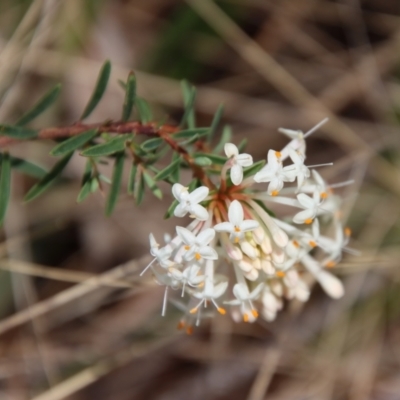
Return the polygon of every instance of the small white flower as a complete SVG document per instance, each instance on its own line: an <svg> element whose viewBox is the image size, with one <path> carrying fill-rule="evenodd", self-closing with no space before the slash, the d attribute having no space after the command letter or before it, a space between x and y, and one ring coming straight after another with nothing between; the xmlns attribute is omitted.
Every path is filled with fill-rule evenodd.
<svg viewBox="0 0 400 400"><path fill-rule="evenodd" d="M321 201L320 198L319 190L315 190L312 198L304 193L297 194L297 199L300 204L304 209L304 210L297 213L293 218L293 222L299 224L311 224L317 215L320 210Z"/></svg>
<svg viewBox="0 0 400 400"><path fill-rule="evenodd" d="M304 164L305 157L301 155L293 149L289 149L289 153L290 157L294 164L288 166L283 169L291 181L297 178L298 189L304 184L305 180L310 177L310 170Z"/></svg>
<svg viewBox="0 0 400 400"><path fill-rule="evenodd" d="M159 249L159 245L155 239L153 234L149 234L150 248L150 253L154 258L143 270L140 275L141 276L157 261L160 266L164 268L169 268L173 266L174 262L170 260L172 254L172 250L170 246L166 246Z"/></svg>
<svg viewBox="0 0 400 400"><path fill-rule="evenodd" d="M182 285L182 298L185 290L186 283L190 286L195 287L200 285L204 282L205 276L203 275L198 275L201 269L197 264L191 265L186 268L182 271L176 268L169 268L169 272L173 279L179 281Z"/></svg>
<svg viewBox="0 0 400 400"><path fill-rule="evenodd" d="M218 259L218 255L215 249L209 246L210 242L214 239L215 235L214 229L210 228L206 229L202 231L196 236L192 232L185 228L177 226L176 229L178 235L184 243L184 248L186 251L183 257L184 261L190 261L194 259L198 261L203 259L214 260Z"/></svg>
<svg viewBox="0 0 400 400"><path fill-rule="evenodd" d="M244 237L245 232L251 231L257 228L259 225L258 221L247 219L249 220L244 220L244 213L243 208L239 201L235 200L229 206L228 214L229 222L223 222L218 224L213 227L218 232L226 232L230 233L230 239L236 243L240 242Z"/></svg>
<svg viewBox="0 0 400 400"><path fill-rule="evenodd" d="M238 148L234 144L230 143L225 143L224 150L227 157L230 158L229 162L231 166L231 170L230 175L232 181L234 185L238 185L242 182L243 176L243 167L247 167L253 165L253 160L251 155L245 153L239 154Z"/></svg>
<svg viewBox="0 0 400 400"><path fill-rule="evenodd" d="M242 312L244 322L252 322L258 317L258 313L253 305L252 301L258 298L264 286L264 283L259 284L254 290L250 292L246 284L242 283L236 283L233 288L233 293L236 298L235 300L224 302L224 304L235 305L241 305L241 314Z"/></svg>
<svg viewBox="0 0 400 400"><path fill-rule="evenodd" d="M279 151L269 150L267 158L268 162L260 171L255 174L254 179L257 183L264 182L270 182L268 188L268 194L274 196L278 195L279 191L283 188L285 182L291 181L292 178L284 171L282 164L282 155Z"/></svg>
<svg viewBox="0 0 400 400"><path fill-rule="evenodd" d="M202 186L189 193L188 188L178 183L175 183L172 188L172 192L174 196L179 202L173 213L177 217L184 217L188 212L191 217L195 218L201 221L204 221L208 219L208 211L204 207L199 204L202 201L208 196L209 190L206 186Z"/></svg>

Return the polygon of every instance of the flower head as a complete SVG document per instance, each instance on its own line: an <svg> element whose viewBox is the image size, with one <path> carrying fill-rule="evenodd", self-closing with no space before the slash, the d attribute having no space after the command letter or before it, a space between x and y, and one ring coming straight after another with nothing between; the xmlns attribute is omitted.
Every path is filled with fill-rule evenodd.
<svg viewBox="0 0 400 400"><path fill-rule="evenodd" d="M189 193L188 188L178 183L175 183L172 188L172 192L175 198L179 203L173 212L176 217L184 217L188 212L191 217L195 218L201 221L204 221L208 219L208 213L206 209L198 203L203 201L209 194L209 190L206 186L202 186Z"/></svg>
<svg viewBox="0 0 400 400"><path fill-rule="evenodd" d="M231 167L230 177L234 185L238 185L242 182L243 176L243 167L247 167L253 165L253 160L251 155L245 153L239 154L238 148L232 143L225 143L224 149L226 156L230 159L228 162Z"/></svg>

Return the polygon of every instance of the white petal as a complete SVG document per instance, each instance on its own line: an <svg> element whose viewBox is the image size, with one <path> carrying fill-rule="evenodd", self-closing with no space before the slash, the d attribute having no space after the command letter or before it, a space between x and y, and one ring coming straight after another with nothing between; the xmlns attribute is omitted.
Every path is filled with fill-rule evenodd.
<svg viewBox="0 0 400 400"><path fill-rule="evenodd" d="M261 245L265 237L265 233L261 226L259 226L255 228L253 232L253 237L255 241L258 245Z"/></svg>
<svg viewBox="0 0 400 400"><path fill-rule="evenodd" d="M200 251L198 251L203 258L206 259L210 260L214 260L218 259L218 255L215 249L208 246L207 247L203 247L198 250Z"/></svg>
<svg viewBox="0 0 400 400"><path fill-rule="evenodd" d="M261 260L261 265L264 272L268 275L274 275L276 271L275 270L272 265L270 261L263 259L265 260Z"/></svg>
<svg viewBox="0 0 400 400"><path fill-rule="evenodd" d="M253 163L253 159L251 155L245 153L243 154L238 155L236 159L238 164L243 167L247 167L252 165Z"/></svg>
<svg viewBox="0 0 400 400"><path fill-rule="evenodd" d="M268 165L271 167L275 167L279 165L278 159L276 155L276 151L271 149L272 150L269 150L267 157L268 161Z"/></svg>
<svg viewBox="0 0 400 400"><path fill-rule="evenodd" d="M194 204L189 207L189 211L191 215L195 216L196 219L200 221L205 221L208 219L209 215L207 210L202 206L198 204Z"/></svg>
<svg viewBox="0 0 400 400"><path fill-rule="evenodd" d="M242 232L245 232L250 231L256 229L259 225L258 221L252 220L245 220L240 224L240 228Z"/></svg>
<svg viewBox="0 0 400 400"><path fill-rule="evenodd" d="M308 209L301 211L294 216L293 218L293 222L299 224L301 224L305 222L306 220L311 219L315 216L314 213L315 212L311 209Z"/></svg>
<svg viewBox="0 0 400 400"><path fill-rule="evenodd" d="M240 185L243 179L243 170L241 166L237 164L235 164L231 169L230 176L233 184L236 185Z"/></svg>
<svg viewBox="0 0 400 400"><path fill-rule="evenodd" d="M235 200L230 204L228 212L229 221L236 226L240 226L243 220L244 215L243 214L243 208L239 201Z"/></svg>
<svg viewBox="0 0 400 400"><path fill-rule="evenodd" d="M259 275L258 271L254 268L252 270L246 273L244 273L245 276L248 280L253 281L257 280L257 279Z"/></svg>
<svg viewBox="0 0 400 400"><path fill-rule="evenodd" d="M316 278L327 294L331 297L335 299L341 298L344 294L344 288L342 282L335 276L326 271L322 270L316 277Z"/></svg>
<svg viewBox="0 0 400 400"><path fill-rule="evenodd" d="M234 231L234 225L229 222L223 222L214 226L215 231L220 232L230 232Z"/></svg>
<svg viewBox="0 0 400 400"><path fill-rule="evenodd" d="M277 191L279 192L283 187L284 186L283 181L281 178L275 177L270 181L269 187L268 185L268 193L271 194L273 193L271 192Z"/></svg>
<svg viewBox="0 0 400 400"><path fill-rule="evenodd" d="M238 262L238 266L245 272L249 272L253 269L253 265L249 262L246 260L241 260Z"/></svg>
<svg viewBox="0 0 400 400"><path fill-rule="evenodd" d="M178 183L175 183L172 188L172 193L175 198L179 201L181 201L183 192L184 193L186 193L188 192L187 188L182 185Z"/></svg>
<svg viewBox="0 0 400 400"><path fill-rule="evenodd" d="M240 245L242 252L250 258L254 260L257 256L258 255L256 250L250 243L246 241L242 241Z"/></svg>
<svg viewBox="0 0 400 400"><path fill-rule="evenodd" d="M292 158L293 163L301 165L304 161L302 157L293 149L289 149L289 153L291 160Z"/></svg>
<svg viewBox="0 0 400 400"><path fill-rule="evenodd" d="M313 208L315 205L315 203L311 197L303 193L301 193L297 195L297 199L302 206L306 208Z"/></svg>
<svg viewBox="0 0 400 400"><path fill-rule="evenodd" d="M204 230L199 233L196 239L196 243L200 246L204 246L207 245L214 239L215 235L215 230L211 228L209 228Z"/></svg>
<svg viewBox="0 0 400 400"><path fill-rule="evenodd" d="M209 189L207 187L203 186L201 186L189 194L189 199L191 203L198 203L202 201L207 197L209 193Z"/></svg>
<svg viewBox="0 0 400 400"><path fill-rule="evenodd" d="M264 283L260 283L250 294L249 298L250 300L254 300L258 298L259 295L264 287Z"/></svg>
<svg viewBox="0 0 400 400"><path fill-rule="evenodd" d="M228 282L222 282L218 284L214 287L213 294L213 298L217 298L221 296L226 290L228 285Z"/></svg>
<svg viewBox="0 0 400 400"><path fill-rule="evenodd" d="M305 302L309 299L310 293L309 289L305 282L300 280L295 290L295 297L300 301Z"/></svg>
<svg viewBox="0 0 400 400"><path fill-rule="evenodd" d="M248 289L246 285L241 283L238 283L234 285L233 289L233 293L237 299L243 301L247 299L249 295L249 293Z"/></svg>
<svg viewBox="0 0 400 400"><path fill-rule="evenodd" d="M235 156L237 156L239 152L237 146L232 143L226 143L224 146L224 150L227 157L229 158Z"/></svg>
<svg viewBox="0 0 400 400"><path fill-rule="evenodd" d="M174 215L177 217L183 217L188 213L188 209L186 205L186 204L181 203L179 204L178 204L174 211Z"/></svg>
<svg viewBox="0 0 400 400"><path fill-rule="evenodd" d="M267 291L264 291L264 293L262 297L262 302L266 310L267 310L270 312L276 312L276 311L278 308L277 300L275 296L271 293Z"/></svg>
<svg viewBox="0 0 400 400"><path fill-rule="evenodd" d="M325 182L321 176L316 170L312 170L313 177L316 182L321 188L325 188L326 185Z"/></svg>
<svg viewBox="0 0 400 400"><path fill-rule="evenodd" d="M177 226L176 229L176 231L178 235L186 245L193 245L195 242L196 238L194 234L190 231L187 229L183 227Z"/></svg>
<svg viewBox="0 0 400 400"><path fill-rule="evenodd" d="M181 271L175 268L171 268L170 267L169 272L174 279L181 280L183 275Z"/></svg>

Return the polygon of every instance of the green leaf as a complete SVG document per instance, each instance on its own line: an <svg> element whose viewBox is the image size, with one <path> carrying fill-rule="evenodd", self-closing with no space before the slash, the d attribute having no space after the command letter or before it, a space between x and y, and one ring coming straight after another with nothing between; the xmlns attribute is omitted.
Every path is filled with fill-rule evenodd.
<svg viewBox="0 0 400 400"><path fill-rule="evenodd" d="M195 153L194 156L197 157L206 157L212 161L212 163L220 165L224 165L228 159L227 157L221 156L216 154L206 153Z"/></svg>
<svg viewBox="0 0 400 400"><path fill-rule="evenodd" d="M86 118L90 115L97 105L101 99L106 89L110 75L111 69L111 64L108 59L103 65L98 76L95 88L89 101L86 106L84 111L80 119L82 120Z"/></svg>
<svg viewBox="0 0 400 400"><path fill-rule="evenodd" d="M127 142L134 136L130 135L123 135L121 136L117 136L113 138L105 143L95 145L83 151L82 151L81 155L87 157L96 157L110 155L124 150Z"/></svg>
<svg viewBox="0 0 400 400"><path fill-rule="evenodd" d="M92 193L96 192L98 190L99 186L99 179L96 177L95 177L91 180L90 185L90 189Z"/></svg>
<svg viewBox="0 0 400 400"><path fill-rule="evenodd" d="M83 201L88 197L91 192L91 185L92 181L89 180L82 186L77 198L77 202L79 203Z"/></svg>
<svg viewBox="0 0 400 400"><path fill-rule="evenodd" d="M232 130L230 126L228 125L226 125L223 129L223 130L220 142L218 144L215 148L214 151L215 153L219 153L223 151L224 149L225 144L231 142L232 140Z"/></svg>
<svg viewBox="0 0 400 400"><path fill-rule="evenodd" d="M36 137L38 134L38 132L34 130L22 127L16 126L4 125L0 125L0 135L3 135L8 136L15 139L30 139Z"/></svg>
<svg viewBox="0 0 400 400"><path fill-rule="evenodd" d="M214 115L210 128L209 133L209 142L211 141L220 121L224 110L224 107L221 103L218 108L215 114Z"/></svg>
<svg viewBox="0 0 400 400"><path fill-rule="evenodd" d="M141 145L141 149L145 151L151 151L157 149L163 142L163 140L164 139L156 137L158 138L153 138L146 141Z"/></svg>
<svg viewBox="0 0 400 400"><path fill-rule="evenodd" d="M38 165L32 163L26 160L21 159L21 158L10 156L11 163L11 167L27 175L37 178L41 179L42 177L46 175L47 171L45 169Z"/></svg>
<svg viewBox="0 0 400 400"><path fill-rule="evenodd" d="M194 162L196 165L204 167L212 165L212 161L208 157L204 156L200 157L196 157L194 158Z"/></svg>
<svg viewBox="0 0 400 400"><path fill-rule="evenodd" d="M45 191L52 184L53 184L56 179L62 172L65 167L68 163L73 153L71 153L66 155L54 165L54 166L40 181L29 190L24 199L27 202L32 200L37 197Z"/></svg>
<svg viewBox="0 0 400 400"><path fill-rule="evenodd" d="M153 120L153 116L150 108L146 100L143 99L139 97L137 97L135 101L136 106L142 123L145 124L152 121Z"/></svg>
<svg viewBox="0 0 400 400"><path fill-rule="evenodd" d="M190 129L182 130L178 132L171 135L174 139L182 139L191 138L194 136L192 135L204 136L208 134L209 130L209 128L192 128L194 129Z"/></svg>
<svg viewBox="0 0 400 400"><path fill-rule="evenodd" d="M44 95L34 106L31 110L26 113L17 121L16 125L21 126L26 125L46 110L50 106L53 104L59 95L61 87L61 84L58 84Z"/></svg>
<svg viewBox="0 0 400 400"><path fill-rule="evenodd" d="M133 195L134 193L135 188L135 184L137 169L137 165L134 163L132 163L128 181L128 190L127 188L128 194Z"/></svg>
<svg viewBox="0 0 400 400"><path fill-rule="evenodd" d="M121 186L123 170L125 157L125 153L121 152L121 153L117 154L115 162L114 167L111 186L109 194L107 199L105 212L107 216L111 215L115 207L120 191L120 186Z"/></svg>
<svg viewBox="0 0 400 400"><path fill-rule="evenodd" d="M265 160L261 160L248 167L243 169L243 177L244 179L255 174L262 169L265 164L266 161Z"/></svg>
<svg viewBox="0 0 400 400"><path fill-rule="evenodd" d="M10 158L7 152L3 156L1 162L0 186L0 224L2 224L4 220L8 206L10 198L11 190L11 163Z"/></svg>
<svg viewBox="0 0 400 400"><path fill-rule="evenodd" d="M243 139L239 144L237 147L238 147L238 149L239 153L243 152L245 149L247 145L248 141L247 139Z"/></svg>
<svg viewBox="0 0 400 400"><path fill-rule="evenodd" d="M50 154L54 156L61 156L65 154L76 150L84 145L96 136L98 132L96 128L82 133L76 136L74 136L64 141L56 146L51 150Z"/></svg>
<svg viewBox="0 0 400 400"><path fill-rule="evenodd" d="M162 170L157 173L154 178L156 181L165 179L174 173L174 172L177 168L178 170L181 160L179 156L178 158L172 161L171 164L166 167Z"/></svg>
<svg viewBox="0 0 400 400"><path fill-rule="evenodd" d="M184 126L187 122L189 128L191 129L195 128L195 120L194 107L196 96L196 89L192 86L186 81L182 81L181 84L183 93L184 103L184 113L180 122L180 126Z"/></svg>
<svg viewBox="0 0 400 400"><path fill-rule="evenodd" d="M143 172L140 170L139 169L135 186L135 191L134 195L136 202L137 205L140 205L142 203L144 196L145 189L145 185L144 181Z"/></svg>
<svg viewBox="0 0 400 400"><path fill-rule="evenodd" d="M179 203L177 200L174 200L168 209L165 215L164 214L164 219L169 219L173 214L175 209Z"/></svg>
<svg viewBox="0 0 400 400"><path fill-rule="evenodd" d="M134 73L131 71L129 74L125 90L125 98L123 107L122 120L122 121L126 121L129 120L135 101L136 91L136 79Z"/></svg>
<svg viewBox="0 0 400 400"><path fill-rule="evenodd" d="M180 178L180 163L179 163L177 168L171 173L170 177L173 183L179 182ZM179 160L181 163L181 158L179 154L175 152L174 152L172 157L172 161L173 163L177 160Z"/></svg>
<svg viewBox="0 0 400 400"><path fill-rule="evenodd" d="M148 173L144 171L143 174L144 180L146 185L147 185L154 195L156 197L159 199L162 199L162 192L158 186L157 185L154 179Z"/></svg>

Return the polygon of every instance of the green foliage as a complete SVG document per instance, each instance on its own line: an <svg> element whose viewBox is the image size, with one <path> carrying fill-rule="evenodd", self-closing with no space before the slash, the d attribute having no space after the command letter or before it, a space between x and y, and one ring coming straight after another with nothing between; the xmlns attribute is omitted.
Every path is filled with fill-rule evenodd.
<svg viewBox="0 0 400 400"><path fill-rule="evenodd" d="M156 176L153 178L157 181L160 180L164 180L171 176L175 173L176 170L178 170L181 162L180 157L178 157L178 158L172 161L171 164L166 167L162 170L158 172Z"/></svg>
<svg viewBox="0 0 400 400"><path fill-rule="evenodd" d="M38 165L17 157L11 156L10 157L11 163L11 167L16 170L17 170L22 173L39 179L46 175L47 171L45 169ZM2 157L2 155L0 155L0 160Z"/></svg>
<svg viewBox="0 0 400 400"><path fill-rule="evenodd" d="M44 95L35 105L32 109L23 115L18 121L15 125L22 126L27 124L33 120L51 106L55 102L59 95L62 85L58 84Z"/></svg>
<svg viewBox="0 0 400 400"><path fill-rule="evenodd" d="M107 199L105 212L107 216L111 215L115 207L120 191L121 184L125 157L125 153L121 152L116 155L113 173L110 190L109 194Z"/></svg>
<svg viewBox="0 0 400 400"><path fill-rule="evenodd" d="M97 134L97 129L93 129L72 137L64 141L53 148L50 154L54 156L61 156L74 151L80 148L95 137Z"/></svg>
<svg viewBox="0 0 400 400"><path fill-rule="evenodd" d="M82 151L81 155L87 157L98 157L111 155L124 150L128 141L133 138L133 135L123 135L117 136L112 138L104 143L95 145L83 151Z"/></svg>
<svg viewBox="0 0 400 400"><path fill-rule="evenodd" d="M10 158L7 152L3 156L1 162L0 186L0 224L2 224L4 220L8 206L10 198L11 190L11 163Z"/></svg>
<svg viewBox="0 0 400 400"><path fill-rule="evenodd" d="M218 126L222 117L223 112L224 110L224 106L221 104L218 108L213 118L209 131L209 141L211 141L215 132L216 132Z"/></svg>
<svg viewBox="0 0 400 400"><path fill-rule="evenodd" d="M4 125L0 125L0 135L4 135L18 140L29 139L35 138L38 134L39 133L35 130L30 129L18 126Z"/></svg>
<svg viewBox="0 0 400 400"><path fill-rule="evenodd" d="M187 123L189 129L194 129L196 125L195 119L194 108L195 101L196 97L196 89L192 86L186 81L182 81L181 83L183 95L184 103L184 113L181 120L180 125L182 128Z"/></svg>
<svg viewBox="0 0 400 400"><path fill-rule="evenodd" d="M215 153L219 153L223 152L225 143L228 143L232 141L232 130L230 126L226 125L223 129L222 135L220 141L217 145L214 150Z"/></svg>
<svg viewBox="0 0 400 400"><path fill-rule="evenodd" d="M140 117L140 121L144 124L145 124L152 121L153 120L153 116L150 108L146 100L143 99L139 97L137 97L135 103Z"/></svg>
<svg viewBox="0 0 400 400"><path fill-rule="evenodd" d="M135 76L133 72L130 72L126 85L125 90L125 100L123 105L122 120L123 121L127 121L129 118L132 112L133 107L135 103L136 91L136 80Z"/></svg>
<svg viewBox="0 0 400 400"><path fill-rule="evenodd" d="M85 108L80 119L82 120L88 117L96 107L103 96L105 92L109 79L111 71L111 64L108 59L103 65L100 71L95 88L90 99Z"/></svg>

